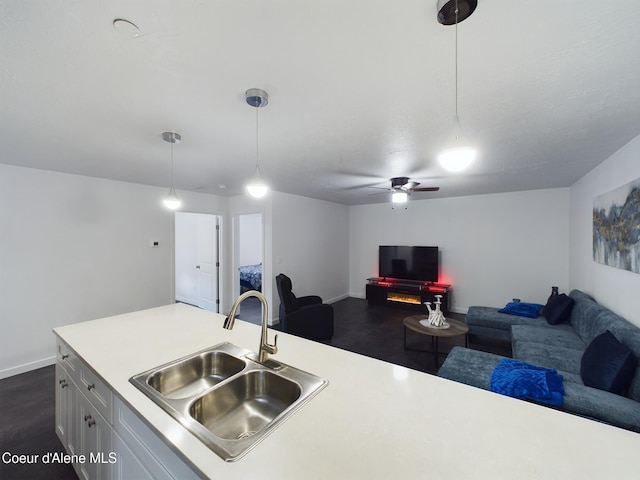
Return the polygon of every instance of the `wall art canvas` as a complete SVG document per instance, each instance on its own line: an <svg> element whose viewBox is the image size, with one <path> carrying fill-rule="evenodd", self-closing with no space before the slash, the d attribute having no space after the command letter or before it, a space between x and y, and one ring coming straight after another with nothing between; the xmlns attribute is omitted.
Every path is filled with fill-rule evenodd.
<svg viewBox="0 0 640 480"><path fill-rule="evenodd" d="M595 198L593 212L593 257L596 262L640 274L640 178L636 180L617 189Z"/></svg>

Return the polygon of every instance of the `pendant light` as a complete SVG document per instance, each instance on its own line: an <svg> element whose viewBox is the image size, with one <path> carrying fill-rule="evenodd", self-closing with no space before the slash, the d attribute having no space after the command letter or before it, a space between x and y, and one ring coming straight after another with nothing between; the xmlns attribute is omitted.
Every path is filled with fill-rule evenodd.
<svg viewBox="0 0 640 480"><path fill-rule="evenodd" d="M445 25L450 25L452 19L455 26L455 113L453 126L449 141L444 151L437 156L440 163L446 170L454 172L462 171L471 165L475 158L476 153L474 149L467 144L463 136L458 113L458 23L468 17L475 9L477 2L460 1L461 6L464 5L464 16L459 18L460 8L459 10L458 0L450 0L448 1L440 0L438 4L438 20ZM470 2L473 8L468 7ZM448 11L447 15L442 14Z"/></svg>
<svg viewBox="0 0 640 480"><path fill-rule="evenodd" d="M171 210L176 210L181 206L182 202L180 198L175 191L173 184L174 168L174 163L173 144L181 142L181 136L174 132L163 132L163 140L171 144L171 186L169 192L164 199L163 202L166 207Z"/></svg>
<svg viewBox="0 0 640 480"><path fill-rule="evenodd" d="M247 186L247 190L252 197L257 198L261 198L265 196L268 190L268 187L261 178L259 168L259 136L258 109L267 105L268 103L268 95L266 91L256 88L246 90L245 95L246 102L251 106L256 108L256 168L254 177L250 181Z"/></svg>

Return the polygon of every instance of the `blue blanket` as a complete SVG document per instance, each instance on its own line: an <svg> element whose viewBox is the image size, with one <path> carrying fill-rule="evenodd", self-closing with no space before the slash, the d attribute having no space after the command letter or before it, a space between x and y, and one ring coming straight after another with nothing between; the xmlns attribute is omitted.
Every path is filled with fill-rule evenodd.
<svg viewBox="0 0 640 480"><path fill-rule="evenodd" d="M501 360L494 370L490 382L490 391L517 398L530 400L551 405L562 405L565 392L563 386L563 377L554 369L544 368L508 358Z"/></svg>
<svg viewBox="0 0 640 480"><path fill-rule="evenodd" d="M539 316L540 312L544 305L534 303L518 302L509 302L506 306L499 310L500 313L504 313L531 318L535 318Z"/></svg>

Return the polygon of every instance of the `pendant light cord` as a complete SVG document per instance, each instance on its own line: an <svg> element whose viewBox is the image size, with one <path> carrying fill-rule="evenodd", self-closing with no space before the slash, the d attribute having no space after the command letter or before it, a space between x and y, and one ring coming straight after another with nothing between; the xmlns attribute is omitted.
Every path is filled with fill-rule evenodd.
<svg viewBox="0 0 640 480"><path fill-rule="evenodd" d="M174 175L174 150L175 136L175 132L174 130L171 145L171 187L173 187Z"/></svg>
<svg viewBox="0 0 640 480"><path fill-rule="evenodd" d="M458 2L459 1L455 0L455 117L458 118Z"/></svg>
<svg viewBox="0 0 640 480"><path fill-rule="evenodd" d="M256 113L256 170L258 173L259 169L259 120L259 116L258 112L259 108L258 106L255 107Z"/></svg>

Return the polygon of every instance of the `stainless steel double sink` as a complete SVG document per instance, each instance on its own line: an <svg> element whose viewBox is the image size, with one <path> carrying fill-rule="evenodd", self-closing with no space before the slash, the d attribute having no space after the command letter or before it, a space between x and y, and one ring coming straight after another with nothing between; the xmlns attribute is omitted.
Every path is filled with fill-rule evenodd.
<svg viewBox="0 0 640 480"><path fill-rule="evenodd" d="M240 458L276 427L328 384L326 380L288 365L269 359L266 364L258 363L254 354L250 351L225 342L146 371L131 377L130 382L174 418L212 450L226 461L234 461Z"/></svg>

